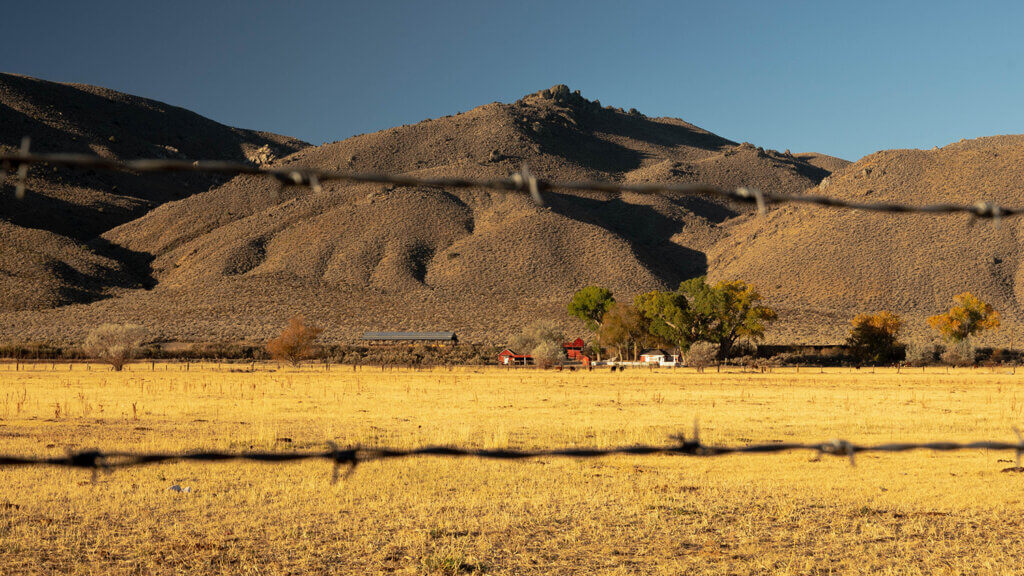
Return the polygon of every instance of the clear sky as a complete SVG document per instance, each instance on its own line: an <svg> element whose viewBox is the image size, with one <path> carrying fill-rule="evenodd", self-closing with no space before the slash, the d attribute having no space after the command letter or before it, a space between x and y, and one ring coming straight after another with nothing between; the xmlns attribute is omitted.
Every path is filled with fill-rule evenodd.
<svg viewBox="0 0 1024 576"><path fill-rule="evenodd" d="M852 160L880 149L940 146L963 138L1024 132L1024 2L669 2L447 1L393 2L277 1L51 2L35 0L7 8L0 24L0 70L60 81L96 84L182 106L226 124L293 135L316 144L466 110L493 101L510 101L561 82L606 105L636 108L650 116L677 116L728 138L782 150L825 152Z"/></svg>

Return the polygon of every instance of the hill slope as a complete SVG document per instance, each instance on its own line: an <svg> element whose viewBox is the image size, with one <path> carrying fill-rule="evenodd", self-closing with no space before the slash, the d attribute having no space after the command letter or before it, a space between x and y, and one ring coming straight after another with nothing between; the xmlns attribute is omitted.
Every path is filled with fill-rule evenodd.
<svg viewBox="0 0 1024 576"><path fill-rule="evenodd" d="M1021 244L1021 223L1018 218L999 223L975 222L969 216L902 216L788 207L772 211L766 219L750 219L735 226L735 233L708 253L713 278L742 278L761 286L772 302L782 308L785 324L777 339L829 342L842 341L851 317L861 311L890 310L905 315L910 339L932 338L924 319L949 307L952 296L967 290L987 301L1003 314L1007 328L994 333L986 342L1006 346L1020 317L1024 285ZM815 192L860 201L895 201L919 204L945 202L970 203L983 198L1005 206L1020 206L1024 175L1024 136L1000 136L960 142L935 150L889 150L870 155L830 176Z"/></svg>
<svg viewBox="0 0 1024 576"><path fill-rule="evenodd" d="M548 205L540 209L523 197L478 190L453 191L331 184L319 194L303 188L282 189L267 179L239 177L216 189L163 205L103 235L105 241L151 259L153 290L135 291L86 306L72 306L37 314L0 315L0 332L17 322L38 337L54 337L49 325L88 326L94 317L146 323L161 337L173 339L265 339L291 314L302 313L326 327L329 339L350 339L367 329L454 329L466 340L499 341L539 315L563 318L566 299L583 284L599 282L622 294L667 287L708 269L704 253L726 236L727 223L752 208L707 197L643 197L628 194L612 199L586 194L548 194ZM798 193L817 184L830 171L800 157L731 142L685 122L603 107L559 85L509 104L492 103L464 113L306 149L278 161L279 165L440 176L504 177L527 161L533 171L546 178L694 182Z"/></svg>
<svg viewBox="0 0 1024 576"><path fill-rule="evenodd" d="M15 200L9 190L0 194L0 289L7 297L0 301L0 310L43 308L100 298L113 288L151 284L146 267L147 255L134 255L97 237L114 227L139 217L160 204L207 190L223 182L223 178L187 174L163 175L79 171L36 167L29 174L26 199ZM25 135L31 137L33 151L87 153L121 159L144 157L201 158L262 162L304 148L306 144L287 137L226 127L187 110L93 86L64 84L0 73L0 149L16 149Z"/></svg>

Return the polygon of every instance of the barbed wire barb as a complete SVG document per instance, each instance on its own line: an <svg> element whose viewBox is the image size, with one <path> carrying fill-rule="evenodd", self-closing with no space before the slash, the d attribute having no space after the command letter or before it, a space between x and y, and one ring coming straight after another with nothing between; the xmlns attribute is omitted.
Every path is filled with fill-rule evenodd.
<svg viewBox="0 0 1024 576"><path fill-rule="evenodd" d="M20 163L18 167L16 179L15 196L16 200L23 200L25 196L26 184L29 167L27 163ZM20 154L24 156L29 155L31 138L28 136L23 137L20 149Z"/></svg>

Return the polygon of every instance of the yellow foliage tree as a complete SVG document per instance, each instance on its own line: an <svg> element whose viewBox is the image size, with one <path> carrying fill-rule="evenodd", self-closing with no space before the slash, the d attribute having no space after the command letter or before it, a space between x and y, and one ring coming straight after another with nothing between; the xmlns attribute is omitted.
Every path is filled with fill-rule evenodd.
<svg viewBox="0 0 1024 576"><path fill-rule="evenodd" d="M954 296L954 303L948 312L928 318L928 323L942 335L948 341L959 343L984 330L997 328L1000 324L1000 315L988 304L968 292Z"/></svg>
<svg viewBox="0 0 1024 576"><path fill-rule="evenodd" d="M850 335L846 340L851 352L860 362L879 363L886 363L896 359L900 346L898 339L903 323L900 317L888 311L882 311L871 314L859 314L853 319Z"/></svg>

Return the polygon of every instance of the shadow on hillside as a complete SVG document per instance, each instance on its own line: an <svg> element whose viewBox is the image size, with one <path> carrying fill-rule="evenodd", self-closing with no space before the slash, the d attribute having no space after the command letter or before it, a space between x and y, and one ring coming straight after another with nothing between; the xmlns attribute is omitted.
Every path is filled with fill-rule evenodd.
<svg viewBox="0 0 1024 576"><path fill-rule="evenodd" d="M601 227L621 237L631 245L638 260L668 287L674 288L683 280L706 274L708 266L707 256L703 253L671 242L671 237L680 231L682 224L661 214L649 206L626 203L620 199L600 200L548 192L544 196L547 205L556 213L567 218ZM587 250L587 246L580 246L579 250Z"/></svg>
<svg viewBox="0 0 1024 576"><path fill-rule="evenodd" d="M152 255L132 251L110 243L103 239L96 239L87 246L96 253L118 262L118 268L104 268L91 276L83 274L65 262L55 262L50 264L50 268L55 278L60 281L60 293L62 305L73 304L86 304L112 297L111 290L120 289L151 290L158 282L152 274Z"/></svg>
<svg viewBox="0 0 1024 576"><path fill-rule="evenodd" d="M719 151L727 147L735 145L735 143L712 133L701 132L685 126L659 122L638 114L624 114L618 111L602 110L595 118L590 130L628 138L658 146L669 147L686 146L711 151Z"/></svg>
<svg viewBox="0 0 1024 576"><path fill-rule="evenodd" d="M630 171L640 167L645 156L640 152L598 137L592 133L573 128L551 125L540 135L530 133L531 138L538 144L542 153L558 157L581 167L596 171L613 173Z"/></svg>
<svg viewBox="0 0 1024 576"><path fill-rule="evenodd" d="M639 168L647 154L616 142L615 138L628 139L643 144L671 149L684 147L716 152L735 145L732 141L688 126L656 121L641 115L624 113L617 110L597 109L588 104L561 104L554 112L541 110L536 113L543 129L540 134L529 126L523 126L523 132L537 144L543 153L559 157L582 167L602 172L624 172Z"/></svg>
<svg viewBox="0 0 1024 576"><path fill-rule="evenodd" d="M132 97L108 97L75 87L0 73L0 97L9 102L25 101L32 106L28 114L0 101L0 144L17 150L24 136L31 137L31 151L38 153L70 153L94 155L102 148L122 159L157 157L203 159L241 160L245 157L243 144L248 141L258 144L266 140L254 133L248 138L239 131L179 108ZM129 173L35 165L30 168L29 196L18 205L8 202L10 185L0 193L0 215L20 225L49 231L84 241L141 216L157 205L191 196L226 182L231 178L223 175L178 173L172 174ZM47 193L31 194L33 185Z"/></svg>
<svg viewBox="0 0 1024 576"><path fill-rule="evenodd" d="M232 128L185 109L152 100L100 90L96 92L89 88L0 73L0 87L11 95L5 98L19 98L28 102L42 116L49 115L48 120L90 131L72 138L70 133L51 128L40 121L28 117L38 125L30 127L33 133L25 132L26 122L17 117L25 115L4 105L4 126L0 128L0 143L18 145L22 135L30 134L35 138L32 145L33 150L90 153L89 143L103 144L120 158L152 157L152 145L173 146L185 157L193 159L228 159L226 153L239 159L244 157L243 143L248 139L257 144L271 142L258 134ZM47 150L47 144L59 146L60 149Z"/></svg>
<svg viewBox="0 0 1024 576"><path fill-rule="evenodd" d="M157 281L153 274L152 263L155 258L153 254L142 252L134 251L109 241L104 238L95 238L86 245L100 255L116 261L121 264L122 268L123 279L112 278L105 284L110 287L127 288L139 288L150 290L156 286Z"/></svg>

